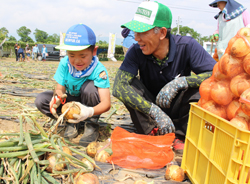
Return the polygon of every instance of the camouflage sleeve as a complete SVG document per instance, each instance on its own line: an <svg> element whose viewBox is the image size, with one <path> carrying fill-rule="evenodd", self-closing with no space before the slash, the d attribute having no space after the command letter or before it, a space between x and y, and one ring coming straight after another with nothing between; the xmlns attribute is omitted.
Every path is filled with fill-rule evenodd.
<svg viewBox="0 0 250 184"><path fill-rule="evenodd" d="M130 73L119 69L116 75L113 87L113 93L112 91L113 96L114 96L120 100L125 104L129 106L134 109L138 110L147 114L149 113L151 107L151 103L138 94L130 85L132 81L135 76L134 75Z"/></svg>
<svg viewBox="0 0 250 184"><path fill-rule="evenodd" d="M207 72L196 75L193 75L186 77L187 82L189 87L194 88L198 88L203 81L208 78L212 75L212 71L208 72Z"/></svg>

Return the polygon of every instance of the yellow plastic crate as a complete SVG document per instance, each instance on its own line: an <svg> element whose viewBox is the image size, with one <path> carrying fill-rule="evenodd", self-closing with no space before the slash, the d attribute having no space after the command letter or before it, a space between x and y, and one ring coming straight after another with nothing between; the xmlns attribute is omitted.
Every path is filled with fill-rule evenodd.
<svg viewBox="0 0 250 184"><path fill-rule="evenodd" d="M191 103L190 113L183 155L181 167L185 170L188 177L193 184L245 184L250 166L250 155L249 151L250 143L250 131L246 131L239 129L228 121L203 109L195 103ZM250 178L248 182L250 184Z"/></svg>

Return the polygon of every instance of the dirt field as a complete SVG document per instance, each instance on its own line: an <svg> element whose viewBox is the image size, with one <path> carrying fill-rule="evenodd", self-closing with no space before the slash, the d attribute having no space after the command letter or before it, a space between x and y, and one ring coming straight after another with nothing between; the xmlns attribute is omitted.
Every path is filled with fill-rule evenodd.
<svg viewBox="0 0 250 184"><path fill-rule="evenodd" d="M44 62L40 61L22 62L16 62L14 58L0 58L0 133L7 132L20 132L19 121L20 115L30 115L34 116L38 123L43 124L47 122L47 124L51 123L51 120L37 110L34 104L35 99L37 94L47 90L53 90L56 83L53 77L59 63L59 61L48 61ZM100 131L100 136L98 140L100 142L106 143L111 134L113 129L117 126L121 126L129 131L134 131L134 127L127 111L123 104L111 95L112 108L107 112L101 115L99 122L101 126ZM117 170L112 173L116 181L124 181L120 183L133 184L135 180L142 179L152 184L165 183L177 183L166 181L164 178L165 168L158 171L132 170ZM123 61L112 62L114 61L105 61L102 62L108 71L111 86L110 89L112 94L113 83L116 72ZM72 142L77 144L84 130L80 129L78 137L72 140ZM175 157L174 161L180 164L181 162L181 157ZM63 135L64 127L59 127L60 134ZM156 179L148 178L147 175L154 175ZM25 129L31 128L25 123ZM101 182L106 184L114 182ZM113 167L109 164L109 170ZM188 181L183 183L189 183Z"/></svg>
<svg viewBox="0 0 250 184"><path fill-rule="evenodd" d="M46 90L52 90L56 83L53 78L53 76L60 61L48 61L44 62L40 61L20 62L16 62L14 58L0 58L0 74L1 72L0 81L0 121L1 131L6 132L4 131L18 132L19 130L18 115L32 113L40 123L41 122L49 121L49 118L48 118L38 111L34 105L35 95ZM109 112L103 114L101 120L110 115L110 113L116 111L112 114L121 115L126 114L126 111L122 104L116 99L112 96L112 103L113 105ZM114 76L117 69L121 64L121 61L114 62L112 61L106 61L101 63L103 63L107 69L110 77L111 89L113 85Z"/></svg>

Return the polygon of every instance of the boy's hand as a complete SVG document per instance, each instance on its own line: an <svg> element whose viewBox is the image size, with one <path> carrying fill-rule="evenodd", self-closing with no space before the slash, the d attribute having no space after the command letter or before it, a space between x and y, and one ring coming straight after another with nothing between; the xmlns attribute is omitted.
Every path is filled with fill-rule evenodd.
<svg viewBox="0 0 250 184"><path fill-rule="evenodd" d="M69 119L68 122L71 123L78 123L82 121L83 121L89 117L92 117L94 113L94 111L93 107L88 107L78 102L75 102L75 103L80 109L80 115L76 114L73 114L73 117L76 119Z"/></svg>
<svg viewBox="0 0 250 184"><path fill-rule="evenodd" d="M155 120L159 129L160 136L161 135L163 135L169 133L175 132L175 127L170 117L164 112L156 105L152 103L152 105L150 109L149 115Z"/></svg>
<svg viewBox="0 0 250 184"><path fill-rule="evenodd" d="M67 94L63 94L61 97L56 95L53 96L50 102L50 111L56 119L57 117L58 119L58 115L56 111L56 110L60 105L65 103L66 102Z"/></svg>

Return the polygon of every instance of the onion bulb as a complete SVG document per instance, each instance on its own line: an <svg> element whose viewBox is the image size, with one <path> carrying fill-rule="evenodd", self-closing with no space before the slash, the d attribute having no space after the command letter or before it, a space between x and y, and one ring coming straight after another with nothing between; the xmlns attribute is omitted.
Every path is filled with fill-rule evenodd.
<svg viewBox="0 0 250 184"><path fill-rule="evenodd" d="M184 180L185 176L183 169L177 165L172 165L168 167L165 174L165 178L166 180L170 180L179 181L180 182Z"/></svg>
<svg viewBox="0 0 250 184"><path fill-rule="evenodd" d="M101 162L107 162L107 158L110 157L110 154L104 150L102 150L102 151L96 154L95 156L95 160Z"/></svg>
<svg viewBox="0 0 250 184"><path fill-rule="evenodd" d="M80 108L77 106L79 105L73 104L73 106L70 105L75 102L69 102L67 103L66 103L62 106L61 113L63 113L70 107L69 111L66 113L64 117L67 119L74 119L73 114L78 114L79 116L81 111Z"/></svg>
<svg viewBox="0 0 250 184"><path fill-rule="evenodd" d="M95 170L94 169L94 166L88 159L84 158L80 160L87 166L86 170L91 171Z"/></svg>
<svg viewBox="0 0 250 184"><path fill-rule="evenodd" d="M96 142L93 142L89 143L86 149L87 155L88 155L93 158L94 158L97 152L98 143Z"/></svg>
<svg viewBox="0 0 250 184"><path fill-rule="evenodd" d="M74 179L74 184L99 184L99 180L97 176L91 173L87 173L83 174Z"/></svg>
<svg viewBox="0 0 250 184"><path fill-rule="evenodd" d="M62 148L64 153L66 153L72 156L72 152L68 147L64 146Z"/></svg>
<svg viewBox="0 0 250 184"><path fill-rule="evenodd" d="M57 161L58 162L64 161L63 160L62 158L58 158L57 160L57 156L59 156L59 155L54 153L50 153L47 157L48 162L49 160L49 165L47 166L46 171L49 171L47 172L52 173L52 171L53 169L57 171L61 171L66 167L66 163L62 163L56 164L56 159Z"/></svg>

